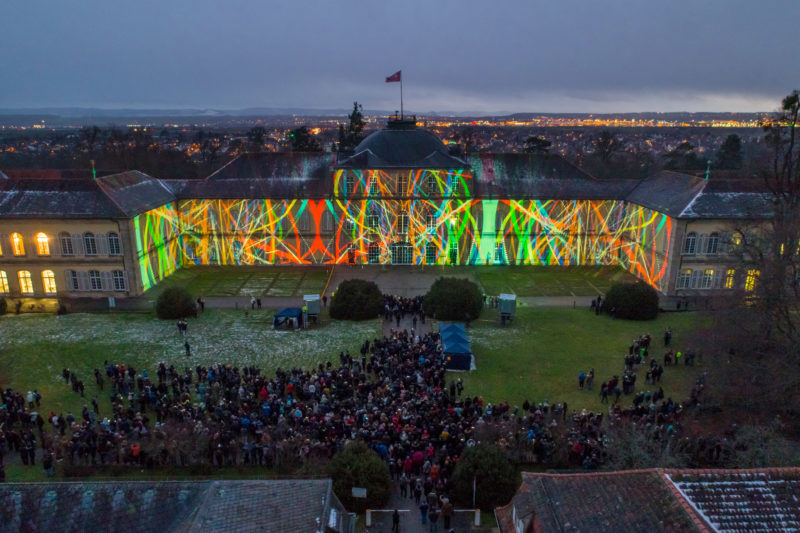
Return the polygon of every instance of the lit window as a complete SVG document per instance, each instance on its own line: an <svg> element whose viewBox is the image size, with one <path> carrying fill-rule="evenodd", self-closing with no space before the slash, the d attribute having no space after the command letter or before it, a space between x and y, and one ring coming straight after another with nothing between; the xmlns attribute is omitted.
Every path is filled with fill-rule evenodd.
<svg viewBox="0 0 800 533"><path fill-rule="evenodd" d="M676 289L685 289L690 287L690 285L692 274L692 269L684 269L679 275L677 282Z"/></svg>
<svg viewBox="0 0 800 533"><path fill-rule="evenodd" d="M56 285L54 273L52 270L46 270L42 272L42 277L45 294L56 294L57 290Z"/></svg>
<svg viewBox="0 0 800 533"><path fill-rule="evenodd" d="M84 239L85 249L86 255L96 255L97 253L96 241L93 233L88 232L84 234Z"/></svg>
<svg viewBox="0 0 800 533"><path fill-rule="evenodd" d="M745 283L745 291L749 292L754 291L756 286L757 280L760 274L760 271L755 269L751 269L747 271L747 275Z"/></svg>
<svg viewBox="0 0 800 533"><path fill-rule="evenodd" d="M742 235L736 231L731 237L729 249L730 253L736 252L741 247L743 240Z"/></svg>
<svg viewBox="0 0 800 533"><path fill-rule="evenodd" d="M109 255L121 255L121 245L120 240L118 234L114 233L108 233L108 245Z"/></svg>
<svg viewBox="0 0 800 533"><path fill-rule="evenodd" d="M12 251L15 256L21 256L25 254L23 241L22 236L18 233L14 233L11 235Z"/></svg>
<svg viewBox="0 0 800 533"><path fill-rule="evenodd" d="M96 270L90 270L88 274L89 274L90 288L91 290L96 291L102 290L102 284L101 279L100 272Z"/></svg>
<svg viewBox="0 0 800 533"><path fill-rule="evenodd" d="M505 263L505 254L504 243L502 242L497 245L495 253L495 262L498 263Z"/></svg>
<svg viewBox="0 0 800 533"><path fill-rule="evenodd" d="M724 284L724 288L729 289L734 288L735 278L735 269L728 269L726 272L725 280Z"/></svg>
<svg viewBox="0 0 800 533"><path fill-rule="evenodd" d="M372 215L368 215L368 225L369 229L377 231L379 228L379 216L376 214L370 214Z"/></svg>
<svg viewBox="0 0 800 533"><path fill-rule="evenodd" d="M691 232L686 235L684 242L683 250L683 254L691 255L696 253L697 234L695 232Z"/></svg>
<svg viewBox="0 0 800 533"><path fill-rule="evenodd" d="M126 291L126 282L124 272L119 270L112 271L113 282L115 291Z"/></svg>
<svg viewBox="0 0 800 533"><path fill-rule="evenodd" d="M705 289L710 289L712 285L712 282L714 274L714 269L705 269L702 277L701 284L700 288Z"/></svg>
<svg viewBox="0 0 800 533"><path fill-rule="evenodd" d="M430 173L426 178L425 187L427 195L433 195L436 191L436 187L437 183L436 176Z"/></svg>
<svg viewBox="0 0 800 533"><path fill-rule="evenodd" d="M711 233L707 240L706 249L707 254L713 255L718 253L719 242L720 238L718 233Z"/></svg>
<svg viewBox="0 0 800 533"><path fill-rule="evenodd" d="M380 250L378 244L370 244L368 248L368 262L371 264L378 264L380 261Z"/></svg>
<svg viewBox="0 0 800 533"><path fill-rule="evenodd" d="M452 239L450 243L450 247L449 251L450 261L451 264L458 264L458 240Z"/></svg>
<svg viewBox="0 0 800 533"><path fill-rule="evenodd" d="M400 196L407 196L408 188L408 176L404 174L400 174L398 177L397 186L397 194Z"/></svg>
<svg viewBox="0 0 800 533"><path fill-rule="evenodd" d="M49 240L48 236L44 233L41 232L36 235L36 243L37 251L38 255L50 255Z"/></svg>
<svg viewBox="0 0 800 533"><path fill-rule="evenodd" d="M29 271L19 271L18 275L21 293L26 294L33 294L33 287L32 283L31 274Z"/></svg>
<svg viewBox="0 0 800 533"><path fill-rule="evenodd" d="M73 243L71 235L67 233L63 232L59 236L61 247L62 255L69 256L74 255Z"/></svg>
<svg viewBox="0 0 800 533"><path fill-rule="evenodd" d="M398 233L402 235L407 234L409 227L409 215L403 214L398 217Z"/></svg>
<svg viewBox="0 0 800 533"><path fill-rule="evenodd" d="M426 216L426 229L431 233L435 231L436 229L436 217L430 214Z"/></svg>
<svg viewBox="0 0 800 533"><path fill-rule="evenodd" d="M425 253L426 260L426 264L431 265L436 264L436 245L432 243L427 243Z"/></svg>
<svg viewBox="0 0 800 533"><path fill-rule="evenodd" d="M6 271L4 271L0 270L0 293L4 294L8 294L9 292L9 288L7 275Z"/></svg>

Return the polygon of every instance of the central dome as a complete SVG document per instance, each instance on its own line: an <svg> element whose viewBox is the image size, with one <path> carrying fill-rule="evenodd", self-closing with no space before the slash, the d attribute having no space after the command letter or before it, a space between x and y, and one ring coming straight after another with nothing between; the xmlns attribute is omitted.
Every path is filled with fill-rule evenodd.
<svg viewBox="0 0 800 533"><path fill-rule="evenodd" d="M463 168L467 166L465 162L458 158L449 155L442 141L431 132L414 127L410 127L406 124L402 127L394 127L390 121L390 127L371 134L356 147L353 155L340 163L339 167L368 169L373 168Z"/></svg>

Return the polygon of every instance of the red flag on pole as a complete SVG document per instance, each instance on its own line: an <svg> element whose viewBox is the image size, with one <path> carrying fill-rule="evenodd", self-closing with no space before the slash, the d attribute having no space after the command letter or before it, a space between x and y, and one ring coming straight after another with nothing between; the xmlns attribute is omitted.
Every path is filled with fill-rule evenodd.
<svg viewBox="0 0 800 533"><path fill-rule="evenodd" d="M397 72L386 78L386 83L395 82L401 82L401 71L397 71Z"/></svg>

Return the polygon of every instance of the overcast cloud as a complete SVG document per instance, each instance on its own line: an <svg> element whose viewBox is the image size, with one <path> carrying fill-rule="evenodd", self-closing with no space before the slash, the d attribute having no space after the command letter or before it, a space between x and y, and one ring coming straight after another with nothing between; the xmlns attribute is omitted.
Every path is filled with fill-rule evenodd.
<svg viewBox="0 0 800 533"><path fill-rule="evenodd" d="M469 112L772 111L786 94L800 86L797 22L800 18L799 0L646 0L396 1L220 1L186 0L88 1L2 0L0 15L4 21L0 44L0 107L84 106L230 109L252 107L346 108L356 99L368 109L398 109L399 85L383 83L385 77L402 68L405 108L413 112Z"/></svg>

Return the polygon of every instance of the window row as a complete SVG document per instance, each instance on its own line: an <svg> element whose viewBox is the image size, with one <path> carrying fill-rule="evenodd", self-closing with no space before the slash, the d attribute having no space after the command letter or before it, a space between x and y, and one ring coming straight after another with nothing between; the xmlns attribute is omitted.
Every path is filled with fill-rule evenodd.
<svg viewBox="0 0 800 533"><path fill-rule="evenodd" d="M71 234L62 231L58 238L61 256L88 255L86 256L107 255L116 256L122 254L122 246L120 237L117 233L99 234L88 232L81 234ZM43 232L39 232L34 237L34 243L37 255L42 256L51 256L51 238ZM11 251L14 256L22 256L26 255L24 239L20 233L15 232L10 235L9 241L11 245ZM0 244L0 255L4 254L2 244Z"/></svg>
<svg viewBox="0 0 800 533"><path fill-rule="evenodd" d="M17 272L17 277L19 284L21 294L26 295L34 295L33 278L31 272L27 270L21 270ZM54 272L51 270L45 270L41 272L42 286L45 295L56 295L57 289ZM8 275L6 271L0 270L0 294L9 294L10 291Z"/></svg>
<svg viewBox="0 0 800 533"><path fill-rule="evenodd" d="M685 235L681 251L682 255L716 255L722 253L731 252L741 245L742 241L742 237L740 233L724 234L717 232L713 232L709 234L699 234L695 232L690 232Z"/></svg>
<svg viewBox="0 0 800 533"><path fill-rule="evenodd" d="M126 291L128 286L127 272L119 270L109 271L100 271L96 270L82 271L66 270L65 274L68 290L73 291Z"/></svg>
<svg viewBox="0 0 800 533"><path fill-rule="evenodd" d="M458 182L452 184L452 191L447 191L443 190L439 183L438 179L432 175L427 176L416 186L412 188L415 190L409 190L409 183L408 176L400 174L397 179L394 191L389 191L387 187L382 187L378 180L374 178L368 180L364 187L368 196L379 196L394 193L398 196L404 197L410 194L415 195L422 194L428 196L439 194L457 195L459 187ZM342 191L345 196L351 196L357 193L358 186L360 180L355 176L344 175L342 179Z"/></svg>
<svg viewBox="0 0 800 533"><path fill-rule="evenodd" d="M718 269L709 268L707 269L685 269L681 271L676 282L676 289L696 289L703 290L724 288L725 289L734 289L737 284L737 274L734 268ZM744 290L750 292L754 290L761 271L756 269L747 269L746 276L744 282Z"/></svg>
<svg viewBox="0 0 800 533"><path fill-rule="evenodd" d="M128 286L127 273L119 270L102 272L95 270L90 270L86 272L67 270L65 273L67 290L74 291L126 291ZM20 294L31 296L36 294L33 274L27 270L19 270L17 274ZM58 291L54 272L50 270L41 271L42 288L44 295L55 295ZM0 294L6 295L10 294L9 277L6 271L0 269Z"/></svg>

